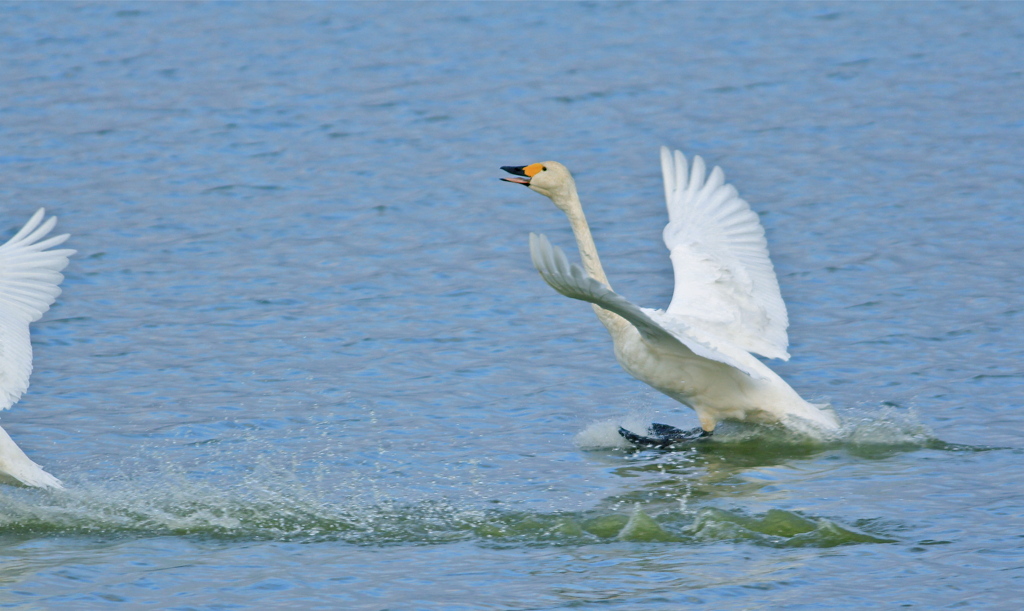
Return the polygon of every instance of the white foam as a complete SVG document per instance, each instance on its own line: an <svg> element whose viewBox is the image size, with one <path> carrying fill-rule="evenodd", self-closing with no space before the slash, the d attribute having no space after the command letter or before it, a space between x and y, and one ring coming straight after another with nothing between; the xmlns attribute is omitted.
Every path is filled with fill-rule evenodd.
<svg viewBox="0 0 1024 611"><path fill-rule="evenodd" d="M853 445L899 446L904 445L922 446L935 438L933 431L919 420L917 413L912 409L899 409L892 407L860 408L851 411L844 420L841 434L844 441Z"/></svg>
<svg viewBox="0 0 1024 611"><path fill-rule="evenodd" d="M764 425L724 422L716 430L714 439L721 443L742 443L757 439L769 440L775 443L823 444L828 445L835 443L857 446L922 446L935 438L933 432L919 420L916 411L885 406L879 407L846 408L840 418L841 425L838 430L827 429L813 422L795 418L782 425ZM655 418L654 410L641 408L619 417L604 419L589 423L574 438L575 445L582 450L621 449L634 449L634 445L622 438L618 431L619 427L642 434L647 431ZM819 405L826 410L836 413L831 406Z"/></svg>
<svg viewBox="0 0 1024 611"><path fill-rule="evenodd" d="M629 449L635 447L631 443L625 440L618 432L619 427L642 434L648 430L653 420L650 410L638 410L618 418L607 419L593 422L588 425L574 437L574 442L577 447L583 450L616 449Z"/></svg>

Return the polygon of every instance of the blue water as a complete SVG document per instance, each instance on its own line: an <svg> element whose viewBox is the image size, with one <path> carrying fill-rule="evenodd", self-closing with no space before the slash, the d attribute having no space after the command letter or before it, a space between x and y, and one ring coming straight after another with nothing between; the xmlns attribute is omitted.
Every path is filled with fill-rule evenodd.
<svg viewBox="0 0 1024 611"><path fill-rule="evenodd" d="M62 494L5 486L0 491L0 605L13 608L316 608L372 610L1018 608L1024 591L1024 365L1024 51L1024 4L624 4L28 3L0 5L0 236L9 236L41 205L58 216L75 249L57 305L34 328L35 366L31 390L1 421L27 453L68 484ZM665 217L657 149L662 143L717 163L762 217L789 314L792 361L772 364L805 398L833 404L845 423L842 438L822 444L769 429L725 425L708 444L683 452L632 452L600 444L613 423L647 419L695 427L694 414L629 377L614 362L610 340L587 305L555 295L530 264L526 235L541 231L572 253L569 224L545 198L498 180L501 166L557 159L574 171L607 272L618 292L647 307L665 307L671 295L671 266L659 236Z"/></svg>

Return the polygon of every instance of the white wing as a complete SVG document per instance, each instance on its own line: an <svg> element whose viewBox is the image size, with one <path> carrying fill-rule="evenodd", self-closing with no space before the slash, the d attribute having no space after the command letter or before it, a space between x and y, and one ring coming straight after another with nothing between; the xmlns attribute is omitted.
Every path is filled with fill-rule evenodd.
<svg viewBox="0 0 1024 611"><path fill-rule="evenodd" d="M564 296L589 302L619 315L635 326L646 340L656 342L669 342L681 344L699 356L732 366L755 378L762 379L765 366L747 352L727 342L723 342L688 324L682 319L654 310L639 307L622 297L600 282L588 276L582 268L569 262L562 250L551 245L546 236L530 233L530 248L532 261L544 280L553 288Z"/></svg>
<svg viewBox="0 0 1024 611"><path fill-rule="evenodd" d="M41 207L16 235L0 247L0 410L10 408L27 389L32 368L32 352L29 334L29 324L39 319L61 292L58 286L64 277L59 273L68 263L68 256L76 252L70 249L46 250L62 243L69 237L65 234L42 240L54 227L57 220L54 216L43 222L45 211Z"/></svg>
<svg viewBox="0 0 1024 611"><path fill-rule="evenodd" d="M764 231L757 216L732 185L726 184L723 171L717 165L706 178L703 158L695 156L689 173L685 157L677 150L673 155L667 148L661 147L661 158L669 220L663 234L674 267L675 283L673 298L665 314L748 351L774 358L788 359L788 317L768 251Z"/></svg>

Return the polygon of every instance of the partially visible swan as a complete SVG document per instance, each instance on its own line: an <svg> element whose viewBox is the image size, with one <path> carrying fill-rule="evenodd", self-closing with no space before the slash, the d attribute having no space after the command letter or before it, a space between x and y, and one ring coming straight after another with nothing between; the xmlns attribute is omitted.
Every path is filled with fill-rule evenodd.
<svg viewBox="0 0 1024 611"><path fill-rule="evenodd" d="M545 281L557 291L570 298L591 302L597 315L612 336L617 361L629 374L695 410L702 428L689 432L656 423L646 435L620 429L622 436L636 444L662 447L710 435L720 420L732 420L781 424L807 432L824 433L835 431L840 425L833 412L803 400L787 383L750 353L788 360L788 319L759 219L716 166L707 177L704 161L697 155L689 169L683 153L662 147L661 158L669 220L663 234L674 267L675 285L672 301L666 311L640 308L612 291L604 272L570 172L560 163L550 161L519 167L504 166L502 170L523 178L503 178L545 195L569 217L584 267L569 263L564 253L541 235L530 234L531 259Z"/></svg>
<svg viewBox="0 0 1024 611"><path fill-rule="evenodd" d="M65 234L42 240L55 226L57 220L54 216L43 222L45 211L41 207L17 234L0 247L0 410L10 408L27 389L32 368L32 351L29 332L29 324L39 319L49 308L61 291L58 286L64 277L60 273L68 263L68 257L77 251L68 249L47 250L64 242L69 236ZM0 481L7 483L13 481L29 486L45 488L63 488L61 482L27 457L4 430L0 427Z"/></svg>

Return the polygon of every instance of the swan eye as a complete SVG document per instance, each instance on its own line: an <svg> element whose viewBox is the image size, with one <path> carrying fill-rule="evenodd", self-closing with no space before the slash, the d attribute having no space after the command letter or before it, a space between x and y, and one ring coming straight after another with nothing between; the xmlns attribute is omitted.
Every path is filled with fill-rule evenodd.
<svg viewBox="0 0 1024 611"><path fill-rule="evenodd" d="M547 170L546 166L542 166L542 171L547 171Z"/></svg>

